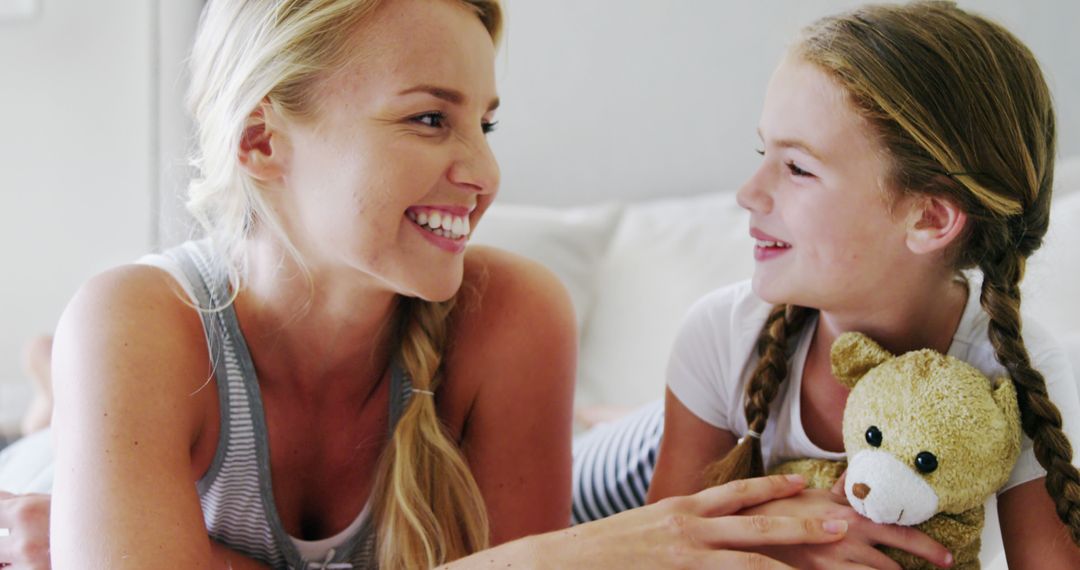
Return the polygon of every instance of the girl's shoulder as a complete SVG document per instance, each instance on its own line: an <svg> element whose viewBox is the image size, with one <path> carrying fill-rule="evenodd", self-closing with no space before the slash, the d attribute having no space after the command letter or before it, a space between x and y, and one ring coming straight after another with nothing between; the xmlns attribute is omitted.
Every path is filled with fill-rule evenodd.
<svg viewBox="0 0 1080 570"><path fill-rule="evenodd" d="M976 271L965 275L968 281L969 296L950 348L949 354L973 365L992 377L1003 373L1004 369L998 361L995 350L989 336L990 317L980 303L981 277ZM1021 309L1022 336L1025 347L1035 368L1040 369L1049 365L1056 376L1061 363L1068 365L1068 357L1063 345L1048 329L1026 311Z"/></svg>
<svg viewBox="0 0 1080 570"><path fill-rule="evenodd" d="M680 401L701 418L713 425L729 429L734 418L740 417L736 410L749 376L745 373L755 357L754 347L760 331L769 313L770 305L753 293L751 281L741 281L713 291L703 297L690 308L674 341L668 362L667 373L667 385Z"/></svg>
<svg viewBox="0 0 1080 570"><path fill-rule="evenodd" d="M726 338L740 338L749 333L754 339L768 316L771 305L754 294L751 280L743 280L712 291L701 298L692 305L685 316L682 329L686 333L709 336L722 336Z"/></svg>

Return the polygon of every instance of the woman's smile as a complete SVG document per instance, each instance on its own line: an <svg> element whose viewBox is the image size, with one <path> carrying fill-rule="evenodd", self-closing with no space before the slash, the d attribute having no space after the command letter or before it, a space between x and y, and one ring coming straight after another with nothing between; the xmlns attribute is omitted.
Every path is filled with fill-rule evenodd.
<svg viewBox="0 0 1080 570"><path fill-rule="evenodd" d="M426 207L411 207L406 212L406 216L425 238L440 248L453 253L460 253L464 250L471 232L471 225L468 215L470 209L463 207L438 208Z"/></svg>

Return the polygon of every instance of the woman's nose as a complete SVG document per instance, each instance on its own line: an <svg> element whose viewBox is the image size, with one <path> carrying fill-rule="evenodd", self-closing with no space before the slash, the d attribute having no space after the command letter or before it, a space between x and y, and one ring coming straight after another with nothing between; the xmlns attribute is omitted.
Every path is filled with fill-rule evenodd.
<svg viewBox="0 0 1080 570"><path fill-rule="evenodd" d="M500 174L499 166L485 137L478 140L461 140L461 150L451 166L448 176L451 182L460 186L464 186L481 193L493 193L498 189Z"/></svg>

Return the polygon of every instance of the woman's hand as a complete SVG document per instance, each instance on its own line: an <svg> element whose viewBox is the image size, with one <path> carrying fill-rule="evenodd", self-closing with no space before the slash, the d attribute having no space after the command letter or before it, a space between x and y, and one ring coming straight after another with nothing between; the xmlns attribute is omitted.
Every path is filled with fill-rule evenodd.
<svg viewBox="0 0 1080 570"><path fill-rule="evenodd" d="M12 570L44 570L50 568L49 549L49 524L50 496L41 494L14 495L0 490L0 530L0 560L0 567Z"/></svg>
<svg viewBox="0 0 1080 570"><path fill-rule="evenodd" d="M847 521L847 533L841 540L823 544L788 545L768 545L754 550L802 569L830 569L850 570L870 568L884 570L901 570L898 564L875 547L880 544L902 549L941 567L949 567L953 561L947 549L915 528L895 525L879 525L862 516L849 506L841 487L830 490L808 490L796 496L780 499L749 508L739 513L745 515L772 515L781 514L804 517Z"/></svg>
<svg viewBox="0 0 1080 570"><path fill-rule="evenodd" d="M808 517L774 516L732 516L742 509L799 493L805 487L801 477L774 476L735 482L707 489L691 496L668 498L651 505L627 511L605 519L528 539L532 558L542 568L718 568L782 569L790 567L759 554L737 550L768 545L811 544L831 543L843 538L846 528L845 521Z"/></svg>

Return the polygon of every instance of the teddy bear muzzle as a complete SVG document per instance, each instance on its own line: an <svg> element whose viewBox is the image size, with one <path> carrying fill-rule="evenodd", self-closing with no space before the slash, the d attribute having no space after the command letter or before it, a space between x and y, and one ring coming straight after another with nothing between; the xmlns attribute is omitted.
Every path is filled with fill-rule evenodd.
<svg viewBox="0 0 1080 570"><path fill-rule="evenodd" d="M910 526L926 521L936 513L939 499L935 491L919 473L887 452L878 450L866 450L856 453L849 463L845 483L845 492L849 502L856 511L879 524L896 524Z"/></svg>

